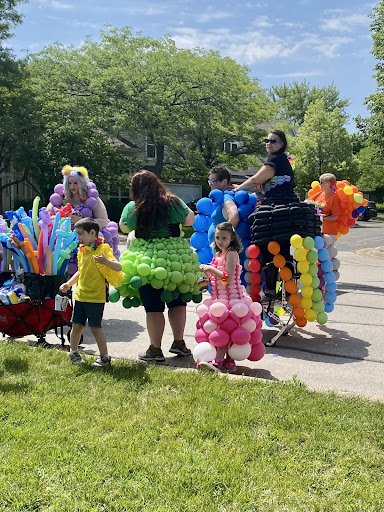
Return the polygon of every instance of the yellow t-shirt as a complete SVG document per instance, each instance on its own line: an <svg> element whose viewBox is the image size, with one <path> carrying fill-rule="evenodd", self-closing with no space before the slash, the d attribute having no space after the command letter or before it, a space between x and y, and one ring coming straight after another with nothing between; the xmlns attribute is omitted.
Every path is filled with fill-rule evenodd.
<svg viewBox="0 0 384 512"><path fill-rule="evenodd" d="M115 259L111 248L108 244L102 243L96 250L89 247L79 246L78 259L79 279L77 285L75 296L75 300L83 302L104 303L106 302L106 281L104 277L98 269L93 257L96 254L104 254L109 260L114 261Z"/></svg>

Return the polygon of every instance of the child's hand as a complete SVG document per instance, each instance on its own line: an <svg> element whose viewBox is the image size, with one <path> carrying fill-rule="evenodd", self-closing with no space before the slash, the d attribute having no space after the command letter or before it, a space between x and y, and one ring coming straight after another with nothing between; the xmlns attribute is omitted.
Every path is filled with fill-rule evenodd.
<svg viewBox="0 0 384 512"><path fill-rule="evenodd" d="M105 255L106 254L103 254L99 255L94 255L93 258L96 263L105 264L108 259Z"/></svg>
<svg viewBox="0 0 384 512"><path fill-rule="evenodd" d="M210 265L201 264L199 268L200 270L201 271L207 274L208 272L209 274L210 269Z"/></svg>
<svg viewBox="0 0 384 512"><path fill-rule="evenodd" d="M61 284L59 288L61 292L65 293L70 289L70 285L66 282L66 283Z"/></svg>

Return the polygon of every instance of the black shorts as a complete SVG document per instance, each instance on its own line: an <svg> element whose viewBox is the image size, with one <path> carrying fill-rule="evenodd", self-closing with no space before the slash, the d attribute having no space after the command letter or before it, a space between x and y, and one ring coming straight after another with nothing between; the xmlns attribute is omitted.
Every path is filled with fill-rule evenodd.
<svg viewBox="0 0 384 512"><path fill-rule="evenodd" d="M146 313L153 312L164 312L165 308L165 303L161 299L161 295L164 290L163 288L159 289L154 289L149 283L139 288L140 297L145 309ZM186 302L182 301L180 295L177 299L173 300L167 304L168 309L180 306L186 306Z"/></svg>
<svg viewBox="0 0 384 512"><path fill-rule="evenodd" d="M85 325L88 318L88 324L90 328L101 328L101 324L105 303L95 303L87 302L75 301L75 304L72 319L72 324L78 324Z"/></svg>

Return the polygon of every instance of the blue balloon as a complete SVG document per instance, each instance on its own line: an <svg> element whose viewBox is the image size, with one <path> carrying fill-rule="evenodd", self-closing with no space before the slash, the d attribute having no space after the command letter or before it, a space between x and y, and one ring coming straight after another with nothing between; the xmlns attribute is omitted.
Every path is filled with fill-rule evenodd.
<svg viewBox="0 0 384 512"><path fill-rule="evenodd" d="M329 259L329 251L327 249L323 248L318 250L318 260L323 262Z"/></svg>
<svg viewBox="0 0 384 512"><path fill-rule="evenodd" d="M357 212L360 214L364 212L365 210L365 206L362 205L357 208Z"/></svg>
<svg viewBox="0 0 384 512"><path fill-rule="evenodd" d="M250 236L250 228L249 224L245 221L240 221L236 229L236 232L240 238L249 238Z"/></svg>
<svg viewBox="0 0 384 512"><path fill-rule="evenodd" d="M314 247L318 250L324 248L325 243L324 239L320 236L315 236L314 239L314 243L315 243Z"/></svg>
<svg viewBox="0 0 384 512"><path fill-rule="evenodd" d="M359 209L354 209L356 210L353 210L351 214L353 218L357 218L360 214L358 210Z"/></svg>
<svg viewBox="0 0 384 512"><path fill-rule="evenodd" d="M244 204L243 204L238 207L238 212L241 220L247 219L253 212L254 208L248 203Z"/></svg>
<svg viewBox="0 0 384 512"><path fill-rule="evenodd" d="M223 197L223 192L220 190L214 189L216 190L212 190L209 194L209 198L216 204L218 204L222 201Z"/></svg>
<svg viewBox="0 0 384 512"><path fill-rule="evenodd" d="M197 232L193 233L190 239L190 242L191 246L197 249L203 249L203 248L208 246L208 238L207 233L201 232Z"/></svg>
<svg viewBox="0 0 384 512"><path fill-rule="evenodd" d="M248 203L250 205L254 208L255 207L257 203L257 199L255 195L253 194L249 194L249 198Z"/></svg>
<svg viewBox="0 0 384 512"><path fill-rule="evenodd" d="M266 315L265 314L264 320L265 324L269 327L275 327L270 321L268 316Z"/></svg>
<svg viewBox="0 0 384 512"><path fill-rule="evenodd" d="M324 275L324 281L327 283L331 283L336 281L335 276L333 272L326 272Z"/></svg>
<svg viewBox="0 0 384 512"><path fill-rule="evenodd" d="M331 304L326 302L324 305L324 312L329 313L331 313L334 309L334 304Z"/></svg>
<svg viewBox="0 0 384 512"><path fill-rule="evenodd" d="M321 266L324 272L331 272L333 269L333 265L331 261L332 260L326 259L328 260L322 261Z"/></svg>
<svg viewBox="0 0 384 512"><path fill-rule="evenodd" d="M324 297L325 302L329 304L332 304L337 301L336 300L337 298L336 293L332 292L327 292Z"/></svg>
<svg viewBox="0 0 384 512"><path fill-rule="evenodd" d="M213 254L210 248L208 247L206 247L202 249L196 251L198 255L198 259L201 264L208 264L212 261L213 255Z"/></svg>
<svg viewBox="0 0 384 512"><path fill-rule="evenodd" d="M207 216L203 214L199 214L195 216L195 221L192 227L193 227L195 231L200 231L207 232L209 228L210 222L211 224L211 219Z"/></svg>
<svg viewBox="0 0 384 512"><path fill-rule="evenodd" d="M215 207L214 205L209 198L202 198L196 203L196 208L198 212L206 215L211 215Z"/></svg>
<svg viewBox="0 0 384 512"><path fill-rule="evenodd" d="M331 282L333 283L326 283L325 288L327 292L336 292L337 288L337 283L335 282Z"/></svg>
<svg viewBox="0 0 384 512"><path fill-rule="evenodd" d="M236 192L235 193L234 200L237 205L241 205L249 202L249 194L245 190L241 190Z"/></svg>
<svg viewBox="0 0 384 512"><path fill-rule="evenodd" d="M215 227L213 223L210 224L208 231L208 243L210 244L214 241L215 231Z"/></svg>

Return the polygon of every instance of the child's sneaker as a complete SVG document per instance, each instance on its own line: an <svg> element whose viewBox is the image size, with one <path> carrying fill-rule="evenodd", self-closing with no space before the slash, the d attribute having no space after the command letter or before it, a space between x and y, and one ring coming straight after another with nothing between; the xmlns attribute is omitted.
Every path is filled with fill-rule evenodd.
<svg viewBox="0 0 384 512"><path fill-rule="evenodd" d="M169 352L176 354L179 356L189 356L191 355L191 351L185 344L185 342L181 342L175 341L172 344L171 349L170 347Z"/></svg>
<svg viewBox="0 0 384 512"><path fill-rule="evenodd" d="M144 361L153 362L164 362L165 358L161 349L155 349L154 347L150 346L146 351L138 354L139 359Z"/></svg>
<svg viewBox="0 0 384 512"><path fill-rule="evenodd" d="M223 368L222 362L216 359L214 361L210 361L210 362L203 361L199 362L198 369L200 370L209 371L220 372L224 369Z"/></svg>
<svg viewBox="0 0 384 512"><path fill-rule="evenodd" d="M225 359L223 363L223 372L234 374L237 372L237 367L235 363L232 359Z"/></svg>
<svg viewBox="0 0 384 512"><path fill-rule="evenodd" d="M69 356L71 361L72 365L80 365L84 363L84 361L78 351L73 351L75 352L70 352Z"/></svg>
<svg viewBox="0 0 384 512"><path fill-rule="evenodd" d="M111 364L111 357L106 355L102 356L99 356L96 360L91 366L92 367L103 367L110 366Z"/></svg>

